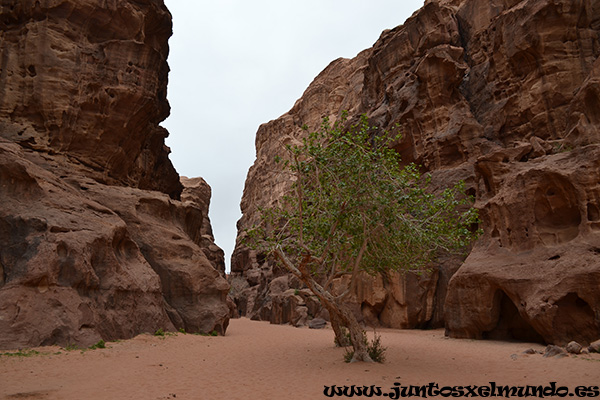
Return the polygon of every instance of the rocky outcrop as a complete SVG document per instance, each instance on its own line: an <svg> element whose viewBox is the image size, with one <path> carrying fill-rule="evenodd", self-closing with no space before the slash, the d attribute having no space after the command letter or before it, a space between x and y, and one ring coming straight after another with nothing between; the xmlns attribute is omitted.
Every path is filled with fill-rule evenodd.
<svg viewBox="0 0 600 400"><path fill-rule="evenodd" d="M516 1L430 0L400 27L384 32L374 46L351 60L335 60L315 80L287 114L258 128L256 143L257 159L249 172L242 204L243 216L239 223L240 232L257 222L257 207L270 205L285 189L287 182L273 174L273 157L281 151L281 144L299 139L303 123L315 129L323 116L336 119L343 109L354 115L365 113L373 124L389 129L398 124L404 138L394 146L405 162L414 162L433 175L434 184L441 188L462 178L481 212L483 235L463 265L459 259L440 260L432 275L415 278L403 276L368 281L355 294L356 309L368 322L393 327L418 327L445 324L449 335L459 337L493 337L527 339L555 343L575 340L585 343L600 336L600 298L596 290L600 261L597 256L600 207L596 177L600 124L597 114L600 109L599 61L600 47L600 5L593 1L535 0ZM247 284L237 297L249 315L259 318L260 311L269 301L268 281L285 273L244 247L242 232L232 262L232 277Z"/></svg>
<svg viewBox="0 0 600 400"><path fill-rule="evenodd" d="M526 144L509 152L503 151L478 160L477 165L482 186L480 204L485 234L465 263L451 281L451 288L446 303L448 333L455 337L490 338L506 337L565 345L572 340L587 344L600 336L598 315L600 297L595 289L600 282L600 268L598 261L600 242L597 210L600 146L595 144L575 148L568 151L531 158L524 162L518 162L524 151L531 155L532 145ZM490 189L485 189L485 179L490 181Z"/></svg>
<svg viewBox="0 0 600 400"><path fill-rule="evenodd" d="M491 135L503 147L479 158L475 163L478 199L485 235L451 282L447 303L447 328L450 335L457 337L505 337L540 341L562 345L572 340L587 343L600 337L600 296L593 288L598 282L600 263L596 250L599 244L595 211L598 207L597 166L599 125L596 117L600 97L598 92L600 7L596 2L528 1L502 11L483 6L488 18L478 22L473 16L482 13L475 7L462 9L458 16L475 22L467 29L474 36L468 43L473 85L469 92L480 95L472 104L478 119L487 121L483 135ZM463 297L465 290L469 291L469 298Z"/></svg>
<svg viewBox="0 0 600 400"><path fill-rule="evenodd" d="M159 329L226 333L229 311L226 300L229 287L224 277L223 253L214 243L208 215L210 188L202 179L180 179L170 162L164 140L168 132L158 125L170 112L166 98L168 38L171 33L171 17L161 0L101 3L83 0L14 1L3 2L0 11L0 226L0 349L56 344L90 345L100 340L120 339Z"/></svg>
<svg viewBox="0 0 600 400"><path fill-rule="evenodd" d="M168 75L168 39L172 32L171 16L161 0L152 0L98 3L92 0L8 0L0 5L0 120L13 126L10 138L5 128L3 137L37 151L64 153L91 168L96 178L110 184L114 183L165 192L176 198L182 190L177 174L170 162L164 140L168 132L158 124L169 115L169 105L166 99Z"/></svg>
<svg viewBox="0 0 600 400"><path fill-rule="evenodd" d="M181 177L181 183L185 186L180 199L185 203L190 203L199 208L200 213L193 219L187 222L192 223L192 229L188 229L187 233L193 241L199 245L205 255L210 261L214 268L218 270L223 275L225 275L225 260L224 251L219 247L215 243L211 222L209 218L209 206L212 193L211 188L204 179L199 177L193 178Z"/></svg>

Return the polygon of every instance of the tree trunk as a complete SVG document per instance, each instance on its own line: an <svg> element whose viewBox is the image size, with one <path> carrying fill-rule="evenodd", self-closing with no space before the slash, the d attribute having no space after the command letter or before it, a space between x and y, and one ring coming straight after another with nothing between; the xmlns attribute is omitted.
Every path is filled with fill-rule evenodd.
<svg viewBox="0 0 600 400"><path fill-rule="evenodd" d="M349 310L347 306L343 304L335 304L339 314L338 316L344 325L349 329L350 337L354 351L353 357L351 362L362 361L369 362L373 362L367 351L367 340L364 332L353 313Z"/></svg>
<svg viewBox="0 0 600 400"><path fill-rule="evenodd" d="M367 342L365 334L353 313L345 304L336 299L328 292L324 290L313 280L303 274L301 279L319 299L324 307L329 311L330 317L335 334L338 340L343 337L345 343L346 339L342 332L340 326L344 326L348 328L350 335L351 344L354 350L354 354L351 362L362 361L369 362L373 362L367 351Z"/></svg>
<svg viewBox="0 0 600 400"><path fill-rule="evenodd" d="M281 249L278 248L275 253L287 269L300 279L319 299L322 305L327 308L330 314L330 318L336 332L336 337L341 338L343 335L340 326L346 326L350 334L350 339L354 352L351 362L360 361L373 362L367 351L367 341L365 335L356 318L349 308L339 299L336 298L313 279L305 265L312 259L309 253L296 268L287 258Z"/></svg>
<svg viewBox="0 0 600 400"><path fill-rule="evenodd" d="M335 342L338 347L346 347L351 345L349 337L343 329L343 324L341 323L339 318L334 310L325 306L329 313L330 319L331 324L335 335Z"/></svg>

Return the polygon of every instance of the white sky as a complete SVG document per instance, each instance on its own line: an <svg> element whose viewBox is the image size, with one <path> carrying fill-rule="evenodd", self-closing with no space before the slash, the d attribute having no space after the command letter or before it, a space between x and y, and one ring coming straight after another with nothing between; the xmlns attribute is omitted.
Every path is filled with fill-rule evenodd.
<svg viewBox="0 0 600 400"><path fill-rule="evenodd" d="M170 158L180 175L191 177L202 176L212 187L210 215L216 242L225 252L227 272L237 233L236 222L241 217L240 204L246 175L255 158L255 134L260 124L277 118L289 110L315 77L332 61L340 57L353 58L361 51L372 46L383 30L398 26L423 5L424 0L253 0L164 0L173 16L174 34L170 40L168 97L171 107L171 116L161 124L171 132L166 144L172 149Z"/></svg>

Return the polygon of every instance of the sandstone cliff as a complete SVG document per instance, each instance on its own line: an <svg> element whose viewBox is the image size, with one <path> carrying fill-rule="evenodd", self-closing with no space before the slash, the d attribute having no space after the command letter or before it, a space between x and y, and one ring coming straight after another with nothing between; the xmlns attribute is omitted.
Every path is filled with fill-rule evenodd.
<svg viewBox="0 0 600 400"><path fill-rule="evenodd" d="M288 183L273 173L273 159L283 144L301 136L303 123L315 128L324 115L334 119L345 109L352 115L366 113L373 124L388 129L398 123L404 138L395 148L406 162L415 162L431 173L439 187L464 179L481 212L483 236L464 263L459 259L442 260L431 276L398 275L387 279L365 279L355 295L354 304L367 322L393 327L446 326L450 336L511 338L560 343L574 339L586 342L600 337L600 258L598 163L600 132L600 2L588 0L430 0L400 27L384 32L374 46L350 60L342 58L331 63L315 80L287 114L258 128L256 140L257 159L249 172L241 205L240 236L232 261L231 286L240 311L254 318L302 324L310 316L310 295L284 289L298 284L289 280L283 289L273 283L285 280L285 272L243 246L243 230L257 222L257 207L267 205L281 195Z"/></svg>
<svg viewBox="0 0 600 400"><path fill-rule="evenodd" d="M170 113L166 98L168 41L171 34L171 17L162 0L121 1L63 0L7 0L0 4L0 349L51 344L73 344L88 345L101 339L112 340L161 329L224 333L228 323L227 290L222 252L214 243L207 213L211 190L202 179L180 179L169 160L164 140L168 132L158 124Z"/></svg>

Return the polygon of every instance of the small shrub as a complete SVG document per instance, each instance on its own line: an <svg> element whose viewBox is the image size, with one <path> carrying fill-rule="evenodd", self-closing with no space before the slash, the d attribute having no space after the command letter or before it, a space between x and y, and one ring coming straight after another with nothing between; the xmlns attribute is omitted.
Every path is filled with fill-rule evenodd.
<svg viewBox="0 0 600 400"><path fill-rule="evenodd" d="M369 343L367 343L367 352L371 358L374 362L383 363L385 360L385 353L388 348L381 346L381 336L374 334L373 340ZM351 362L354 355L354 350L346 349L344 356L344 361L347 363ZM365 341L367 340L365 334Z"/></svg>
<svg viewBox="0 0 600 400"><path fill-rule="evenodd" d="M10 357L28 357L43 354L35 350L19 350L16 352L10 352L0 353L0 358L1 356Z"/></svg>
<svg viewBox="0 0 600 400"><path fill-rule="evenodd" d="M346 348L345 351L344 356L344 360L346 363L350 363L352 360L354 353L354 351L350 349Z"/></svg>
<svg viewBox="0 0 600 400"><path fill-rule="evenodd" d="M207 336L218 336L218 332L215 330L214 330L209 333L204 332L200 332L194 333L194 335Z"/></svg>
<svg viewBox="0 0 600 400"><path fill-rule="evenodd" d="M163 329L161 328L159 328L154 334L154 336L158 336L163 337L165 336L165 333Z"/></svg>
<svg viewBox="0 0 600 400"><path fill-rule="evenodd" d="M185 334L186 334L186 332L184 328L179 328L179 332Z"/></svg>
<svg viewBox="0 0 600 400"><path fill-rule="evenodd" d="M345 327L341 327L341 329L343 337L343 343L340 343L340 342L337 337L338 336L334 337L334 343L336 347L346 347L350 345L351 343L351 339L349 330Z"/></svg>
<svg viewBox="0 0 600 400"><path fill-rule="evenodd" d="M553 154L568 152L572 151L574 149L572 145L562 142L555 142L553 145L553 151L552 149Z"/></svg>
<svg viewBox="0 0 600 400"><path fill-rule="evenodd" d="M373 361L381 363L385 362L385 353L387 348L382 346L381 341L381 336L374 334L374 338L368 346L367 348L369 355Z"/></svg>
<svg viewBox="0 0 600 400"><path fill-rule="evenodd" d="M88 348L92 350L98 349L102 349L106 348L106 344L104 340L100 340L100 341L93 345Z"/></svg>

